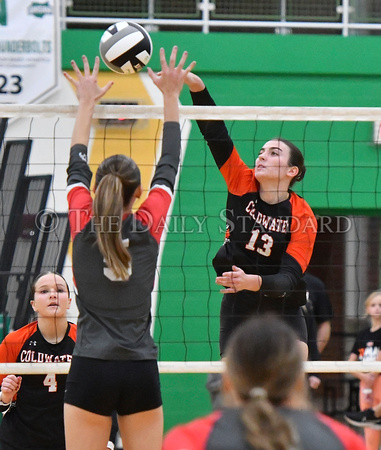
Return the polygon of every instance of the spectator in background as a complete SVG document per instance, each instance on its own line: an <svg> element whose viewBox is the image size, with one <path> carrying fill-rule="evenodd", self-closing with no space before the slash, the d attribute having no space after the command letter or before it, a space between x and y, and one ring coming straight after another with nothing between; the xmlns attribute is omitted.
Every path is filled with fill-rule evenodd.
<svg viewBox="0 0 381 450"><path fill-rule="evenodd" d="M309 273L305 273L304 277L306 284L306 304L302 307L306 320L308 338L307 342L309 353L309 361L317 361L321 359L321 354L330 339L331 329L331 322L333 314L332 310L332 306L324 284L319 278ZM309 386L313 389L317 389L321 383L320 377L316 374L309 374Z"/></svg>
<svg viewBox="0 0 381 450"><path fill-rule="evenodd" d="M350 412L346 413L345 418L348 422L355 426L365 427L364 433L365 435L367 450L378 450L381 443L381 417L376 417L375 410L381 416L381 376L377 373L366 373L361 372L352 374L360 380L360 391L359 395L361 412ZM348 361L364 361L368 362L380 360L381 338L381 291L375 291L368 296L365 302L365 309L366 313L370 319L370 326L360 331L357 336Z"/></svg>
<svg viewBox="0 0 381 450"><path fill-rule="evenodd" d="M308 361L317 361L321 360L317 345L317 331L315 318L313 314L313 309L311 301L308 298L308 290L307 292L307 300L306 304L302 306L303 313L305 317L307 328ZM310 373L308 377L308 382L311 389L318 389L321 383L321 380L317 373Z"/></svg>
<svg viewBox="0 0 381 450"><path fill-rule="evenodd" d="M316 340L317 350L321 354L326 347L330 339L331 333L331 323L333 316L333 312L332 305L327 292L325 285L322 280L306 271L304 277L307 287L307 300L312 306L312 313L315 319L316 325Z"/></svg>

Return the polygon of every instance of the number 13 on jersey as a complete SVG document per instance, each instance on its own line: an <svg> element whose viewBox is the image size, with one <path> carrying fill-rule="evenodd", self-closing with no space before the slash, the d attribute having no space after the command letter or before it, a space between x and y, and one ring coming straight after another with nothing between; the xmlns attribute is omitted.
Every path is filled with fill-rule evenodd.
<svg viewBox="0 0 381 450"><path fill-rule="evenodd" d="M273 244L273 239L270 235L266 233L261 236L259 242L257 242L260 232L261 231L257 229L252 231L251 237L249 241L245 246L245 248L252 251L256 251L260 254L266 257L270 256L272 250Z"/></svg>

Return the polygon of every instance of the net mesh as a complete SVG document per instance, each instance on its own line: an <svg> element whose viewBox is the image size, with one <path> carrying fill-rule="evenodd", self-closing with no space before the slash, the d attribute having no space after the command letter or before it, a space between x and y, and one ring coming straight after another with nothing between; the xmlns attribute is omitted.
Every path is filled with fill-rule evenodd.
<svg viewBox="0 0 381 450"><path fill-rule="evenodd" d="M253 166L258 151L269 138L283 136L298 145L306 158L307 172L305 179L296 189L311 205L318 219L318 237L309 270L324 281L334 312L331 341L323 355L324 361L307 362L306 371L342 373L353 372L351 363L346 362L356 335L365 325L364 301L368 294L379 287L380 221L378 215L380 199L379 121L381 114L379 108L301 108L181 107L182 127L182 161L173 207L164 232L153 299L153 333L159 348L160 369L165 372L213 372L221 370L218 347L220 295L211 261L223 241L225 229L224 210L226 199L226 187L193 119L224 119L241 157L249 166ZM0 115L8 120L1 147L0 194L1 303L3 318L3 333L20 326L33 318L28 302L30 280L44 267L61 271L68 280L72 279L70 246L67 233L66 168L76 107L51 105L1 105ZM161 145L162 107L137 105L121 106L97 106L91 139L90 164L94 172L101 160L115 152L124 153L136 160L142 169L143 186L147 191ZM370 367L359 362L355 371L369 371ZM23 207L15 213L16 197L23 200ZM70 313L74 322L77 314L74 306Z"/></svg>

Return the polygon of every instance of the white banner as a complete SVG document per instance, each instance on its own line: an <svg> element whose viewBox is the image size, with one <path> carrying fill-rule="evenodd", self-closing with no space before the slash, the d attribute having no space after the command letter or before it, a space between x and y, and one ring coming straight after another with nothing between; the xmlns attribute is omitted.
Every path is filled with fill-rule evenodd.
<svg viewBox="0 0 381 450"><path fill-rule="evenodd" d="M41 102L55 91L59 86L61 66L61 43L60 36L58 0L35 1L31 0L0 0L0 103L11 103L24 104Z"/></svg>

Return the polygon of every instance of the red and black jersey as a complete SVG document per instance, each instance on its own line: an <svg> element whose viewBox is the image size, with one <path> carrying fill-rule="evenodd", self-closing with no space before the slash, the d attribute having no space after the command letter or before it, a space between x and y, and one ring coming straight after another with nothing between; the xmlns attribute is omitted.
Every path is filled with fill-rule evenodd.
<svg viewBox="0 0 381 450"><path fill-rule="evenodd" d="M65 450L63 410L64 394L67 375L51 373L53 374L22 375L22 383L13 404L3 417L0 428L0 442L12 448L23 449L50 449ZM71 361L73 351L76 338L76 324L68 323L67 331L64 338L57 344L50 343L43 338L36 321L7 335L0 346L0 362L5 363L62 362L66 363ZM0 382L4 379L6 375L1 375Z"/></svg>
<svg viewBox="0 0 381 450"><path fill-rule="evenodd" d="M241 160L224 124L222 121L198 121L199 128L207 142L218 167L226 182L228 193L225 215L226 219L226 232L225 241L213 260L213 265L218 275L225 271L230 271L233 264L239 267L247 273L260 275L262 279L261 293L269 297L283 298L303 285L301 278L309 263L313 250L317 228L315 216L305 200L290 190L288 199L276 204L268 204L261 199L259 193L259 185L255 177L255 169L251 169ZM210 105L214 104L207 90L191 94L194 104ZM290 307L305 303L305 293L296 301L290 299Z"/></svg>
<svg viewBox="0 0 381 450"><path fill-rule="evenodd" d="M180 128L178 122L166 122L164 126L162 155L157 165L148 196L136 212L123 218L121 233L123 241L131 256L130 278L126 281L117 280L112 272L106 265L96 242L96 234L92 216L92 198L90 192L90 185L92 174L87 163L87 147L78 144L72 147L68 170L68 190L69 218L73 243L73 272L77 291L78 321L78 334L74 355L105 360L144 360L157 358L157 349L151 334L151 295L154 283L160 239L165 226L165 220L172 198L172 192L178 167L180 150Z"/></svg>
<svg viewBox="0 0 381 450"><path fill-rule="evenodd" d="M167 433L164 439L162 450L250 450L254 448L246 439L247 433L241 417L241 409L228 409L222 412L215 412L210 415L193 421L187 424L175 427ZM300 448L306 448L313 450L329 449L334 450L365 450L365 444L362 438L348 427L324 415L309 411L295 410L287 408L278 408L279 413L292 423L294 430L298 433Z"/></svg>

